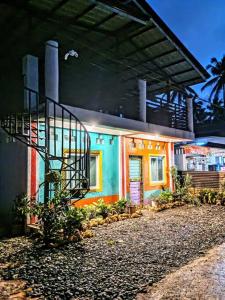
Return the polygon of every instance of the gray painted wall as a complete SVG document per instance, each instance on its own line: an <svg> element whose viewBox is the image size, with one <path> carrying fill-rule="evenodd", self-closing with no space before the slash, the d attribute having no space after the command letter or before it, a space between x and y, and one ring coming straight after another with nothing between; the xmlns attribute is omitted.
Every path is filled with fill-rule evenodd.
<svg viewBox="0 0 225 300"><path fill-rule="evenodd" d="M1 131L0 140L0 235L10 233L13 221L12 210L13 202L16 196L22 193L27 193L27 173L28 155L26 146L19 142L7 142L7 135Z"/></svg>

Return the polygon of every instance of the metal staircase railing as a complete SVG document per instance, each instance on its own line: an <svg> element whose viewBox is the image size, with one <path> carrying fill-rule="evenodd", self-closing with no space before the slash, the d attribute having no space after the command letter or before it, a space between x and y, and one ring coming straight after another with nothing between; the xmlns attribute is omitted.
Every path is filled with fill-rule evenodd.
<svg viewBox="0 0 225 300"><path fill-rule="evenodd" d="M47 97L42 97L36 92L25 87L25 93L27 101L27 109L22 113L10 114L1 119L1 126L4 131L11 136L30 147L34 148L40 155L44 161L45 165L45 199L50 198L54 195L54 180L49 180L46 182L48 174L53 174L55 170L61 174L61 190L65 191L67 200L74 199L80 199L84 197L89 190L90 182L90 137L84 125L80 122L78 118L62 105Z"/></svg>

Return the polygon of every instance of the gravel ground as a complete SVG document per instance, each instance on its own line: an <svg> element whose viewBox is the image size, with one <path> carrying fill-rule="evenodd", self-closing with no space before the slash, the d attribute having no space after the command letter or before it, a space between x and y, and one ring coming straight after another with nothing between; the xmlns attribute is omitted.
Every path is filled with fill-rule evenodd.
<svg viewBox="0 0 225 300"><path fill-rule="evenodd" d="M210 248L225 241L225 207L217 206L204 206L200 207L182 207L155 213L146 213L141 218L122 221L111 224L107 227L99 227L96 231L96 236L76 244L71 244L59 249L43 250L25 237L11 239L0 242L0 275L4 279L23 279L29 282L29 287L33 288L30 295L45 299L134 299L139 292L145 292L146 288L161 279L166 275L206 252ZM10 261L11 267L1 269L1 265Z"/></svg>

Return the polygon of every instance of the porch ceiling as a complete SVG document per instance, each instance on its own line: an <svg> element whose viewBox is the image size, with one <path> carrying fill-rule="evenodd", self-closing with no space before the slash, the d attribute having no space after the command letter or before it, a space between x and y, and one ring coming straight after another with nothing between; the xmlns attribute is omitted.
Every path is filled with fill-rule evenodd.
<svg viewBox="0 0 225 300"><path fill-rule="evenodd" d="M182 86L189 86L203 81L210 76L206 71L157 15L145 0L75 0L25 0L11 1L3 0L0 4L0 12L1 28L5 29L0 33L2 43L0 54L2 64L6 58L12 59L15 55L20 58L27 53L35 54L40 56L45 41L49 39L57 39L61 44L61 54L74 47L78 52L84 65L89 63L97 65L99 69L111 69L115 74L120 74L124 83L136 82L137 78L146 79L149 83L148 87L150 94L158 94L167 90Z"/></svg>

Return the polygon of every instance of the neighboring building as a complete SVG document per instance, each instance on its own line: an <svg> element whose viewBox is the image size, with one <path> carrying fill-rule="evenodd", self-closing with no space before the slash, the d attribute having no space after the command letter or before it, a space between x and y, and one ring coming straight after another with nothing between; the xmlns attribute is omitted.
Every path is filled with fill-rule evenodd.
<svg viewBox="0 0 225 300"><path fill-rule="evenodd" d="M225 172L225 144L221 144L217 143L215 145L211 142L207 147L207 143L201 142L195 142L190 144L175 146L175 163L179 171L220 171Z"/></svg>
<svg viewBox="0 0 225 300"><path fill-rule="evenodd" d="M186 143L180 143L175 146L175 163L179 171L210 171L225 172L225 139L223 131L224 126L224 122L220 121L220 122L207 123L203 124L195 124L195 133L196 137L193 141Z"/></svg>
<svg viewBox="0 0 225 300"><path fill-rule="evenodd" d="M44 159L36 150L42 153L47 141L52 160L48 168L60 170L65 182L69 182L72 188L84 189L83 181L90 176L90 193L84 192L85 198L78 201L76 205L84 205L102 198L107 202L111 203L122 197L127 197L135 204L147 203L151 197L163 189L173 187L169 169L174 165L174 143L191 140L194 138L192 100L189 96L183 103L170 102L170 91L183 88L203 81L210 76L153 10L146 1L92 1L84 0L72 2L68 1L61 5L56 6L48 1L42 0L34 5L30 2L20 7L11 5L16 10L28 11L40 26L35 27L35 40L31 38L25 47L23 27L19 27L16 36L12 35L11 40L21 39L15 50L18 59L15 65L15 76L10 81L11 87L15 82L17 91L23 91L23 84L33 91L25 92L24 105L32 115L28 128L32 131L29 141L30 148L22 147L23 158L20 162L24 167L18 169L18 162L9 169L5 168L0 179L0 206L5 208L5 203L12 203L14 195L25 192L43 202L44 196L43 183L46 166ZM7 155L11 150L20 151L20 143L3 139L0 145L1 161L8 165L14 154ZM46 96L57 102L48 112L47 119L39 112L47 99L39 101L38 92L44 91ZM16 127L16 119L9 117L4 126L13 137L18 138L17 130L13 131L11 123ZM47 42L45 54L45 66L43 67L43 51L37 45L43 45L49 35L60 42L59 59L58 54L58 43L53 41ZM24 54L23 67L24 83L17 79L21 58ZM12 182L13 191L1 188L8 183L9 177ZM18 106L14 96L14 111L23 111L21 102ZM6 74L0 85L6 85L12 73ZM10 100L10 92L6 88L1 96ZM78 59L69 56L77 56L74 51L67 52L74 47L79 55ZM12 67L11 63L6 60L5 69ZM72 169L64 168L64 163L73 165ZM14 184L18 177L21 183L17 188ZM4 217L9 213L10 205L4 211ZM90 166L86 160L90 152ZM10 177L15 170L16 178ZM62 60L66 52L67 61ZM71 118L75 127L71 129ZM58 81L60 85L60 96L58 89ZM28 51L36 56L27 55ZM5 113L11 108L6 106ZM166 100L161 96L167 94ZM44 136L47 129L49 134ZM37 106L39 110L33 110Z"/></svg>

